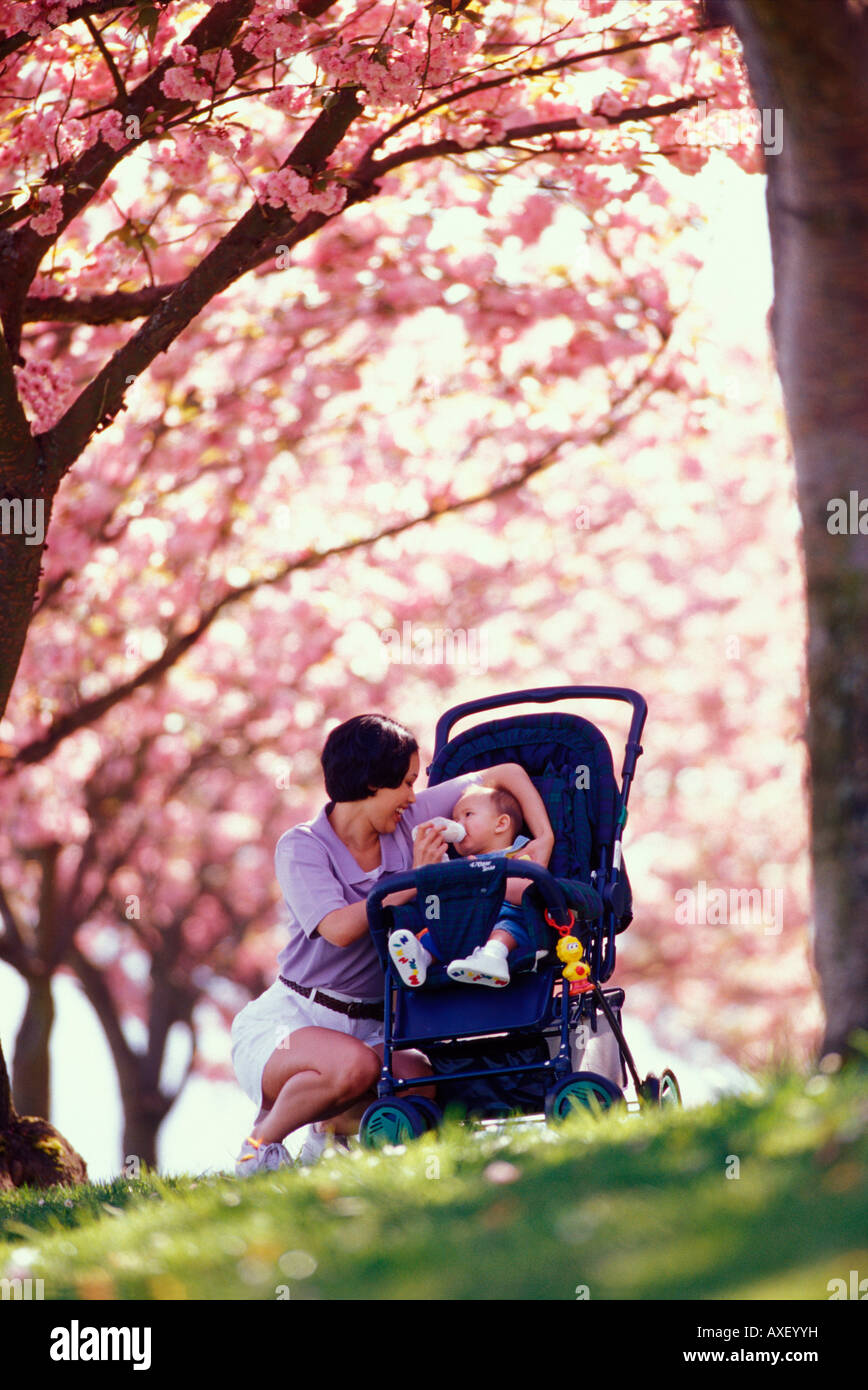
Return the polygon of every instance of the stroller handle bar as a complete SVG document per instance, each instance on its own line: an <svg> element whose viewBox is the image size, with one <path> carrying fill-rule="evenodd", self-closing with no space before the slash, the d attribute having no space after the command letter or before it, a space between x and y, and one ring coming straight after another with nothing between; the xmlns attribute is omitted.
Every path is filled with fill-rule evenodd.
<svg viewBox="0 0 868 1390"><path fill-rule="evenodd" d="M366 900L369 928L373 931L385 931L382 907L383 899L391 894L413 888L436 892L438 884L447 885L450 880L464 875L468 862L480 863L486 860L486 855L480 855L474 861L450 860L438 864L419 867L396 874L373 890ZM570 920L570 913L562 890L557 880L543 867L531 860L507 861L492 858L489 862L504 866L506 878L530 879L540 890L547 910L559 924L566 925Z"/></svg>
<svg viewBox="0 0 868 1390"><path fill-rule="evenodd" d="M641 752L640 741L647 714L647 703L642 695L629 688L601 686L553 686L533 689L486 697L466 702L447 711L436 724L434 758L448 742L449 732L459 720L474 713L516 704L529 703L550 703L570 699L606 699L625 702L632 706L632 715L622 778L626 772L632 778L636 760Z"/></svg>

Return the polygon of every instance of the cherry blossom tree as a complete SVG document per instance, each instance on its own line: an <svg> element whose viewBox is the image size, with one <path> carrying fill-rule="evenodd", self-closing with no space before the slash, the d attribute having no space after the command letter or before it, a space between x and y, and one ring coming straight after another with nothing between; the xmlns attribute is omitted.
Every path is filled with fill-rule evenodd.
<svg viewBox="0 0 868 1390"><path fill-rule="evenodd" d="M199 1066L197 1019L206 1008L227 1017L268 979L275 900L269 852L281 829L315 810L320 730L364 705L434 722L441 697L473 692L481 670L498 672L498 687L573 678L590 634L638 686L674 653L648 644L635 596L685 586L684 610L713 626L729 607L708 601L704 587L729 562L729 539L701 527L686 571L683 533L668 534L666 487L702 498L717 470L694 343L677 334L695 263L679 244L691 217L658 174L701 169L710 149L688 137L700 101L738 110L747 97L737 53L690 3L488 4L223 4L2 6L9 88L3 158L12 188L0 216L5 261L2 470L7 500L44 499L52 544L4 534L5 700L28 628L31 634L0 736L6 757L1 956L28 980L29 1001L14 1060L19 1107L47 1114L52 975L72 968L101 1020L118 1068L128 1116L125 1149L152 1161L157 1127L178 1093L161 1082L170 1034L183 1029ZM657 870L653 918L640 931L642 976L702 1015L670 896L702 871L701 857ZM750 859L734 828L738 807L760 827L762 789L740 753L725 843L710 821L707 842L740 882L799 863L799 817L773 848L759 832ZM767 969L781 942L748 937L737 1005L761 1016L779 1042L792 998L810 993L794 940L769 1007ZM745 535L768 540L762 504L741 517L744 470L775 435L760 399L752 400L727 484L715 483ZM721 696L699 686L707 723L691 757L740 740ZM427 662L416 638L448 630L491 641L458 661ZM772 772L791 787L796 761L775 742L773 708L760 708ZM566 612L608 565L620 576L593 612ZM795 666L800 619L784 583L782 648ZM726 948L706 933L699 974L707 980ZM755 139L727 148L746 170L761 167ZM658 787L676 776L677 739L656 770ZM743 704L743 667L715 641ZM649 815L648 836L663 835L669 812L662 803ZM743 1041L746 1020L731 1014L720 1033ZM410 660L384 640L410 629ZM769 490L786 507L785 459ZM744 653L759 639L741 608Z"/></svg>
<svg viewBox="0 0 868 1390"><path fill-rule="evenodd" d="M574 163L575 196L593 208L612 186L611 172L627 176L621 197L642 181L642 158L654 150L680 162L703 154L673 143L674 119L713 87L721 104L743 100L737 64L721 74L718 50L699 36L692 4L553 6L491 3L487 19L454 3L368 4L223 0L207 9L183 3L119 6L48 0L25 6L10 1L0 11L7 75L5 163L10 187L0 219L4 273L1 306L0 405L5 427L0 465L6 514L20 521L3 536L3 601L9 617L0 642L0 710L6 706L36 594L44 537L21 534L25 503L40 507L40 529L50 513L58 486L96 433L114 421L132 384L217 297L258 266L288 256L334 218L401 184L400 169L425 179L430 162L493 149L507 162ZM21 350L25 323L92 325L142 318L131 335L70 334L74 374L57 362L55 326L49 347ZM203 207L198 186L207 176L216 186ZM649 138L618 137L645 122Z"/></svg>

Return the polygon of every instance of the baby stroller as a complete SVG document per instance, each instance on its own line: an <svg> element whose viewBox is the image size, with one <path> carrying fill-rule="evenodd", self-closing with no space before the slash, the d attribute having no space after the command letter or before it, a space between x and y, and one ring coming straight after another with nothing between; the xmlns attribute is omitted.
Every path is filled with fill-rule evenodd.
<svg viewBox="0 0 868 1390"><path fill-rule="evenodd" d="M360 1142L371 1149L404 1142L438 1126L448 1105L484 1122L514 1113L561 1120L577 1106L591 1110L624 1104L628 1072L639 1104L680 1104L680 1090L671 1070L640 1079L620 1024L624 990L604 987L615 967L617 937L632 921L631 892L622 857L622 834L647 706L642 696L630 689L595 686L559 686L515 692L467 702L448 711L438 722L428 785L508 761L522 765L543 798L556 839L548 870L527 860L457 858L391 876L367 897L368 925L385 972L385 1047L377 1100L364 1112L360 1128ZM521 904L533 945L521 958L510 957L510 985L500 990L450 980L443 965L430 965L425 986L416 990L403 985L387 952L391 929L428 927L444 962L464 954L485 941L497 918L509 876L531 880ZM479 723L451 740L448 734L459 719L513 704L546 704L569 699L606 699L630 703L632 716L619 789L607 740L597 727L579 715L557 712L523 714ZM393 1076L392 1055L403 1048L418 1048L432 1061L438 1101L401 1094L418 1083ZM615 1043L618 1079L580 1067L586 1041L603 1030ZM416 900L395 908L382 907L384 896L415 886Z"/></svg>

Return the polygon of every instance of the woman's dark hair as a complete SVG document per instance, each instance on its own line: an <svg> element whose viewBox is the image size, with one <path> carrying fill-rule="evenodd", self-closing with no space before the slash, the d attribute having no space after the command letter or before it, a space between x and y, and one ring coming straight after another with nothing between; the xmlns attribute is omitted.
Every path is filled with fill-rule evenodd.
<svg viewBox="0 0 868 1390"><path fill-rule="evenodd" d="M406 775L412 755L418 751L417 740L404 726L381 714L364 714L350 719L332 730L326 740L321 757L326 789L331 803L364 800L380 788L397 788Z"/></svg>

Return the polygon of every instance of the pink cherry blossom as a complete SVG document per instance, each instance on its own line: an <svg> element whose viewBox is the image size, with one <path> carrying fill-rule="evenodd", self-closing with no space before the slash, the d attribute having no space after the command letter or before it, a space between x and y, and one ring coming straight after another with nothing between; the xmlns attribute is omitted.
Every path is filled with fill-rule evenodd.
<svg viewBox="0 0 868 1390"><path fill-rule="evenodd" d="M332 215L340 210L346 200L346 189L333 182L320 191L315 191L312 182L291 168L276 171L261 180L259 186L259 196L262 201L276 207L283 206L288 208L296 220L301 220L307 213L314 211Z"/></svg>
<svg viewBox="0 0 868 1390"><path fill-rule="evenodd" d="M63 214L63 189L55 185L46 184L39 189L38 200L42 211L37 215L33 215L30 220L31 227L40 235L47 236L52 234L61 223Z"/></svg>

